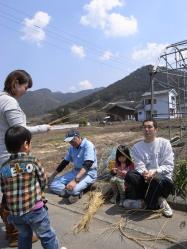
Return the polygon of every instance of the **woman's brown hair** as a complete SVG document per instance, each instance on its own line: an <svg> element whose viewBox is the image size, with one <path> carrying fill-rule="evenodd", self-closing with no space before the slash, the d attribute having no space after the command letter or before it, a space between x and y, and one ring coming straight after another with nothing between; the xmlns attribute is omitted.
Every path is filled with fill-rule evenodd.
<svg viewBox="0 0 187 249"><path fill-rule="evenodd" d="M28 88L31 88L33 83L30 74L23 70L14 70L16 71L12 71L7 77L4 84L4 91L5 91L11 95L14 96L15 94L15 84L17 83L21 85L24 84L28 83Z"/></svg>

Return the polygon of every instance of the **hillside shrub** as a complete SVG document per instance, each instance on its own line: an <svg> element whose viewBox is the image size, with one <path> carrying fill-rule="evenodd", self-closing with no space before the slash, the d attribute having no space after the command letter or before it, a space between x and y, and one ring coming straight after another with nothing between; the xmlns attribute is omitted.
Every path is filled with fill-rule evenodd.
<svg viewBox="0 0 187 249"><path fill-rule="evenodd" d="M85 117L81 117L79 121L79 125L80 127L87 126L88 122L87 118Z"/></svg>
<svg viewBox="0 0 187 249"><path fill-rule="evenodd" d="M177 160L175 163L174 174L173 178L175 187L175 194L181 196L184 200L187 196L187 160Z"/></svg>

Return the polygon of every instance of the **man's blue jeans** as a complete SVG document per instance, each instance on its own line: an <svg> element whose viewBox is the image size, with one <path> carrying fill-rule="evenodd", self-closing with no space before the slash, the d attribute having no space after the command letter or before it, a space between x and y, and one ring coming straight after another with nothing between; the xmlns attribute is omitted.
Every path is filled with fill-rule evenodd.
<svg viewBox="0 0 187 249"><path fill-rule="evenodd" d="M48 214L47 210L43 207L42 208L35 210L21 216L18 216L10 215L8 220L15 225L19 232L18 245L18 249L31 249L32 247L32 237L33 231L34 231L40 240L43 248L48 249L59 249L59 246L57 238L53 229L51 228Z"/></svg>
<svg viewBox="0 0 187 249"><path fill-rule="evenodd" d="M81 169L76 170L74 169L69 172L65 173L64 175L55 177L55 178L52 182L49 187L52 192L56 194L61 195L63 192L67 184L74 179L80 170ZM66 191L71 195L79 195L81 191L82 191L95 182L97 177L97 170L95 169L89 171L89 174L87 174L82 178L80 182L76 184L75 188L71 191Z"/></svg>

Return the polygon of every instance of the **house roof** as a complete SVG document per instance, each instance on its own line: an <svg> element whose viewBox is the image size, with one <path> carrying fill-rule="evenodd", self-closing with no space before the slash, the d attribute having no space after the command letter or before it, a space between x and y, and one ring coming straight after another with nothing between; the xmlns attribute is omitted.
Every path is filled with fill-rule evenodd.
<svg viewBox="0 0 187 249"><path fill-rule="evenodd" d="M138 102L132 101L120 101L116 102L111 102L104 106L102 109L107 110L113 108L115 106L122 107L120 108L126 109L131 108L128 110L132 109L133 110L135 106L137 103Z"/></svg>
<svg viewBox="0 0 187 249"><path fill-rule="evenodd" d="M165 93L168 93L172 91L173 92L177 95L177 92L173 89L165 89L167 90L155 91L154 90L154 95L161 95ZM147 96L151 96L151 92L146 92L141 96L143 97Z"/></svg>
<svg viewBox="0 0 187 249"><path fill-rule="evenodd" d="M109 107L108 109L107 107L107 111L108 111L115 107L118 107L123 109L126 110L134 111L135 109L130 107L123 104L114 104L114 105Z"/></svg>

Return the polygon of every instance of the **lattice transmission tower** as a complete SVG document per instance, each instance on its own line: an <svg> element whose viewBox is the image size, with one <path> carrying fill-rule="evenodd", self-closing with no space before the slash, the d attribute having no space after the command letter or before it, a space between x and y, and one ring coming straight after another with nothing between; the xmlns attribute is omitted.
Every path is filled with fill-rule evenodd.
<svg viewBox="0 0 187 249"><path fill-rule="evenodd" d="M154 91L157 84L161 85L162 87L175 89L178 95L177 98L177 108L176 117L187 117L187 40L183 40L185 41L178 42L167 46L164 50L160 55L156 63L153 67L150 73L151 81L151 115L154 116ZM157 75L159 74L159 80ZM164 80L160 80L161 77Z"/></svg>

